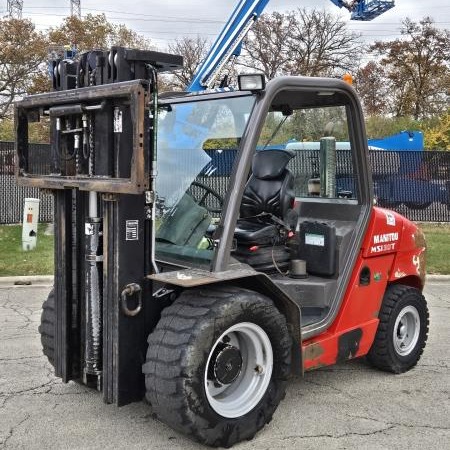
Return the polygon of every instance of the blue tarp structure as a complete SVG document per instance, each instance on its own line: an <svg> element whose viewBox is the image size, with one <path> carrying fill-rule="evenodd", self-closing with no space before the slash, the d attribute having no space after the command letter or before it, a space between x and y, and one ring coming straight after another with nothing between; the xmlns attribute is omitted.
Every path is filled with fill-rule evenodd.
<svg viewBox="0 0 450 450"><path fill-rule="evenodd" d="M371 146L386 149L384 150L403 151L424 151L424 139L422 131L412 131L406 130L396 134L386 137L378 139L369 139L368 142L369 146Z"/></svg>

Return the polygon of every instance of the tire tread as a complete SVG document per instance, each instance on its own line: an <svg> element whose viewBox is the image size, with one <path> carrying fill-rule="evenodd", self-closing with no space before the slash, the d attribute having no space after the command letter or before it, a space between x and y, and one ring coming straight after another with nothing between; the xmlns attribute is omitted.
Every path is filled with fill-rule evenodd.
<svg viewBox="0 0 450 450"><path fill-rule="evenodd" d="M41 342L43 353L47 358L50 364L54 367L54 347L55 325L55 309L54 290L52 289L47 298L42 305L41 322L38 328L38 330L41 336Z"/></svg>
<svg viewBox="0 0 450 450"><path fill-rule="evenodd" d="M216 313L226 303L241 302L243 308L247 308L251 314L257 308L260 314L272 314L275 326L286 327L286 319L276 309L268 298L249 290L227 286L189 290L184 291L176 301L162 312L162 319L148 339L149 345L146 362L143 366L146 382L146 398L152 406L153 411L160 420L200 442L207 445L229 447L240 440L252 438L266 423L270 422L273 413L285 392L286 380L290 371L290 340L281 344L285 349L284 354L274 355L281 366L280 373L285 375L275 382L280 384L281 394L276 399L268 396L269 412L261 415L254 426L242 426L239 420L227 421L226 428L231 422L235 422L228 432L223 427L194 416L186 394L194 379L198 379L185 363L188 347L198 340L204 326L217 318ZM278 314L273 314L274 308Z"/></svg>
<svg viewBox="0 0 450 450"><path fill-rule="evenodd" d="M368 361L374 366L382 370L395 373L402 373L414 367L418 362L423 352L428 337L429 315L425 299L421 292L415 288L405 285L395 284L388 287L384 296L379 317L380 321L378 327L373 344L367 356ZM400 362L396 356L390 349L391 342L390 329L391 319L395 313L395 308L403 298L411 295L415 295L418 302L423 303L425 314L425 328L419 337L420 342L418 351L414 359L404 363Z"/></svg>

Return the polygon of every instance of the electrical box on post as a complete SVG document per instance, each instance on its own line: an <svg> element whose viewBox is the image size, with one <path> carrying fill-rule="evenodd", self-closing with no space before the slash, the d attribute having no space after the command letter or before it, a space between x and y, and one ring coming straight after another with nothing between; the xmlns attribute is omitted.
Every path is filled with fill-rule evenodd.
<svg viewBox="0 0 450 450"><path fill-rule="evenodd" d="M37 232L39 212L39 206L40 200L35 198L25 198L23 217L22 240L22 247L24 251L28 251L33 249L36 247L37 239Z"/></svg>

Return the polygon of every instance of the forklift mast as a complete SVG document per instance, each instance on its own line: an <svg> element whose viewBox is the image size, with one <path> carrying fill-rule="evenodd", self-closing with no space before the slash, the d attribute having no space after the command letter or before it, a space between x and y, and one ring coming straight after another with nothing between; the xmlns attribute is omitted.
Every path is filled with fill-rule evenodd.
<svg viewBox="0 0 450 450"><path fill-rule="evenodd" d="M20 185L43 188L54 194L55 260L55 374L64 381L79 380L102 391L106 403L124 404L142 397L144 388L140 368L145 357L146 337L158 319L161 306L156 302L143 302L142 298L151 297L151 282L144 278L152 271L152 185L154 177L155 139L154 113L157 103L149 100L157 96L157 73L182 67L182 57L174 55L114 47L107 52L93 51L82 54L78 61L62 60L55 62L52 76L53 92L26 98L16 106L17 137L16 146L17 163L16 174ZM51 166L46 173L37 172L28 143L28 128L36 121L47 122L51 130Z"/></svg>

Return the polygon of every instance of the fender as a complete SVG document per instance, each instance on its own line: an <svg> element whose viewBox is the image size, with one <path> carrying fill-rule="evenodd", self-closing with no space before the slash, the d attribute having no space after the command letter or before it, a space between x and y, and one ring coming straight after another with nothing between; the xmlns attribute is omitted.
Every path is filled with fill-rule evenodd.
<svg viewBox="0 0 450 450"><path fill-rule="evenodd" d="M292 362L291 366L292 374L297 375L303 375L303 368L302 355L299 343L302 343L301 330L301 312L300 307L279 288L271 280L266 274L256 271L248 266L239 264L228 270L220 272L211 272L206 270L196 269L185 269L149 275L148 278L159 283L180 287L186 289L209 285L224 285L228 284L252 290L268 297L273 301L275 305L286 318L291 336L293 341L292 350Z"/></svg>
<svg viewBox="0 0 450 450"><path fill-rule="evenodd" d="M366 259L389 254L394 254L394 259L391 266L388 268L388 282L402 283L422 290L425 282L425 269L426 245L424 236L420 229L412 222L398 214L392 211L383 208L375 207L373 211L373 216L370 223L366 239L363 245L363 255Z"/></svg>
<svg viewBox="0 0 450 450"><path fill-rule="evenodd" d="M404 218L403 221L402 240L398 251L395 257L389 279L390 282L400 283L414 287L422 291L424 286L426 273L426 243L424 234L417 225Z"/></svg>

